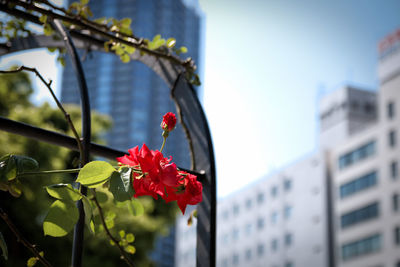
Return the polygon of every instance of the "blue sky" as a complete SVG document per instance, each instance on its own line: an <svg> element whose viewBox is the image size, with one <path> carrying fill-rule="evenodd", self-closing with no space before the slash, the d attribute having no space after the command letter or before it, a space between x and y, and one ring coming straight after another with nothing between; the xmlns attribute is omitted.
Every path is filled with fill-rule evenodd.
<svg viewBox="0 0 400 267"><path fill-rule="evenodd" d="M213 135L217 162L218 180L218 196L222 197L235 191L268 173L293 162L317 149L318 130L317 111L318 96L336 89L345 84L357 85L370 90L376 90L379 84L376 73L378 55L377 50L377 42L400 26L400 1L352 0L327 1L307 0L302 1L252 0L248 1L230 0L199 0L206 15L204 102Z"/></svg>
<svg viewBox="0 0 400 267"><path fill-rule="evenodd" d="M316 149L318 144L317 101L319 95L334 90L347 83L373 90L377 89L379 84L376 73L377 63L377 42L400 26L400 0L340 0L336 1L310 0L199 0L206 17L204 81L204 103L211 129L216 153L218 181L218 196L223 197L236 191L268 173L291 163ZM54 80L54 86L59 89L60 79L60 68L56 63L55 58L45 51L37 51L29 55L17 55L0 59L0 69L12 63L23 62L28 66L35 66L50 79ZM36 80L37 89L35 100L39 102L47 99L48 93Z"/></svg>

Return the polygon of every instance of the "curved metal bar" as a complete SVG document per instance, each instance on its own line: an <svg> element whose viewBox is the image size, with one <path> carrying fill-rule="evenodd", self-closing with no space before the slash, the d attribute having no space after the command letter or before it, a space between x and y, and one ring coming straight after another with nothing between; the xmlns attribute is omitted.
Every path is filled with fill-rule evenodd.
<svg viewBox="0 0 400 267"><path fill-rule="evenodd" d="M54 20L54 27L59 33L62 36L76 74L80 91L82 115L82 143L83 151L81 151L81 166L85 165L89 161L91 137L91 114L88 90L82 66L76 50L73 43L72 39L59 20ZM82 200L78 200L77 205L79 212L79 219L74 229L71 265L73 267L81 267L82 265L83 244L84 230L85 217ZM86 195L87 191L87 187L82 187L81 192L82 194Z"/></svg>

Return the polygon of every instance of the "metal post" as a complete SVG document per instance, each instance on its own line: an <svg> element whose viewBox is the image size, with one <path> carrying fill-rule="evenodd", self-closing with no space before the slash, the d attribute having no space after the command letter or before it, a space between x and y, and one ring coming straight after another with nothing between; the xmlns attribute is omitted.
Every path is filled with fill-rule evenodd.
<svg viewBox="0 0 400 267"><path fill-rule="evenodd" d="M90 107L88 90L82 66L76 50L73 43L72 39L59 20L54 20L54 25L56 29L61 35L63 39L74 68L78 81L80 91L82 115L82 143L83 151L81 151L81 165L85 164L89 161L90 147L91 125ZM74 229L73 245L72 250L72 267L82 267L83 243L85 216L82 201L78 200L77 205L79 212L79 219ZM87 188L82 187L81 193L85 195L87 192Z"/></svg>

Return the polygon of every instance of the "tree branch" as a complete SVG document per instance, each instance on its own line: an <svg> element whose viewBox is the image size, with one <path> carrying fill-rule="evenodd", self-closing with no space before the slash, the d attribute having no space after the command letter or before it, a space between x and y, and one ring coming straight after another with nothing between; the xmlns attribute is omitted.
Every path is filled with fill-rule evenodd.
<svg viewBox="0 0 400 267"><path fill-rule="evenodd" d="M92 189L93 197L93 199L98 209L102 224L105 230L107 235L111 241L113 241L120 251L121 256L125 261L130 267L135 267L134 263L132 261L125 250L121 247L118 240L114 237L112 235L106 224L103 211L101 206L98 201L96 197L96 193L95 189Z"/></svg>
<svg viewBox="0 0 400 267"><path fill-rule="evenodd" d="M51 87L51 85L52 81L48 82L44 79L42 75L38 72L36 68L32 68L24 66L21 66L17 68L18 69L5 71L6 70L0 70L0 74L5 74L16 73L24 71L29 71L35 73L43 83L48 89L59 109L62 111L66 119L68 124L70 127L77 142L78 147L80 152L83 150L79 135L78 134L71 119L69 114L64 108L60 102L57 98L54 92Z"/></svg>
<svg viewBox="0 0 400 267"><path fill-rule="evenodd" d="M54 19L59 19L65 22L73 24L83 29L88 30L92 32L100 35L116 42L119 42L126 45L134 47L146 53L154 56L158 58L163 58L168 60L177 65L180 65L190 72L194 71L196 68L192 59L190 58L183 60L169 53L165 53L155 50L151 50L143 45L142 39L139 40L133 36L129 36L124 38L119 37L120 33L110 33L96 27L91 24L86 23L77 17L71 17L67 15L58 14L48 9L43 8L38 6L33 3L21 1L12 1L16 5L24 8L27 10L34 11L47 16Z"/></svg>
<svg viewBox="0 0 400 267"><path fill-rule="evenodd" d="M52 266L45 258L41 256L35 245L31 244L28 240L24 238L17 228L10 219L7 213L0 207L0 216L4 221L16 237L18 242L22 243L25 247L29 249L34 256L38 258L38 259L44 266L48 267L52 267Z"/></svg>

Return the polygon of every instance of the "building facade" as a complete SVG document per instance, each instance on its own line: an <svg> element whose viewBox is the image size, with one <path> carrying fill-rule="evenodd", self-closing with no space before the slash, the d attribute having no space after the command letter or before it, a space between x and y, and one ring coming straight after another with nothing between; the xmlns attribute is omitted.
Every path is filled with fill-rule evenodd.
<svg viewBox="0 0 400 267"><path fill-rule="evenodd" d="M162 115L169 111L176 112L175 105L169 96L170 92L163 80L144 64L134 61L123 64L117 55L88 51L79 51L83 59L83 66L89 90L91 108L112 118L113 124L111 130L104 135L108 145L114 148L126 151L130 148L145 143L151 149L160 149L162 142L160 126ZM198 0L175 0L171 1L157 0L96 0L89 3L95 18L104 17L112 17L117 19L132 18L132 30L135 35L152 40L155 35L160 34L164 38L175 37L178 46L187 46L190 55L201 69L198 63L201 59L203 14L199 7ZM178 125L176 130L170 136L164 151L164 155L171 155L178 166L186 168L190 168L190 157L187 143L182 128ZM169 253L170 257L165 257L165 251L174 251L175 241L175 229L172 228L168 237L162 238L158 241L151 256L158 266L174 266L174 255ZM61 97L62 103L78 103L77 82L69 61L63 71Z"/></svg>
<svg viewBox="0 0 400 267"><path fill-rule="evenodd" d="M217 267L400 267L400 142L400 29L383 40L379 45L379 57L378 76L381 83L378 92L347 86L343 87L320 99L319 108L320 130L318 151L298 161L219 201L217 209ZM189 238L195 239L195 234L189 231L183 219L176 231L186 238L177 239L177 264L179 257L183 263L176 266L195 266L194 248L179 245Z"/></svg>

